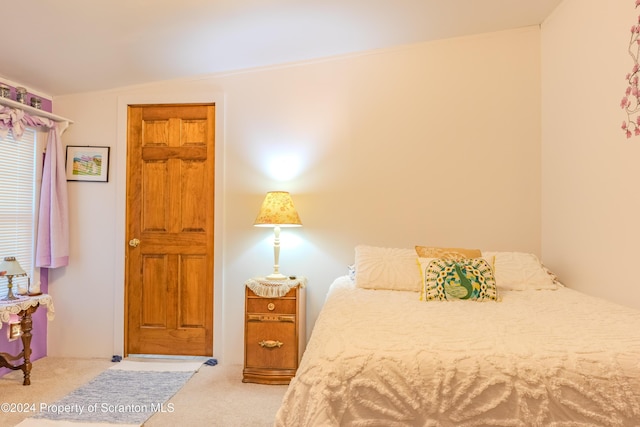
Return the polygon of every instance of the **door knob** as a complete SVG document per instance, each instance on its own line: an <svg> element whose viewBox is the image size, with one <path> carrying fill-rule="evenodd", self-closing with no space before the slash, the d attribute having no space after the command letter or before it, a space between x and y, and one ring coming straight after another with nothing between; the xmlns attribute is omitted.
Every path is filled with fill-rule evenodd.
<svg viewBox="0 0 640 427"><path fill-rule="evenodd" d="M137 247L140 243L140 240L136 238L129 240L129 246L133 247Z"/></svg>

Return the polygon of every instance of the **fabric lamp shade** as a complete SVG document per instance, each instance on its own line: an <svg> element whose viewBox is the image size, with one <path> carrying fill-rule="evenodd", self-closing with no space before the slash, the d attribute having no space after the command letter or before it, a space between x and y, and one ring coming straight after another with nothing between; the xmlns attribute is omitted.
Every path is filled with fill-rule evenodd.
<svg viewBox="0 0 640 427"><path fill-rule="evenodd" d="M0 272L6 271L5 276L9 276L13 277L18 276L24 276L27 274L22 268L18 262L14 257L5 257L0 263Z"/></svg>
<svg viewBox="0 0 640 427"><path fill-rule="evenodd" d="M296 227L302 225L300 218L294 206L292 198L288 192L280 191L268 192L263 202L258 215L254 223L255 226L264 227L273 227L277 226L284 227Z"/></svg>

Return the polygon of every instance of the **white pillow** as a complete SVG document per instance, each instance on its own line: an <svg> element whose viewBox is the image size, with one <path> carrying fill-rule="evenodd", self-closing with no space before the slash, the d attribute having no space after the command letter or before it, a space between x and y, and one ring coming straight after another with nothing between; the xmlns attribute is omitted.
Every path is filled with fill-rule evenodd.
<svg viewBox="0 0 640 427"><path fill-rule="evenodd" d="M422 283L417 254L414 249L392 248L358 245L355 249L355 282L357 287L371 289L382 289L420 292Z"/></svg>
<svg viewBox="0 0 640 427"><path fill-rule="evenodd" d="M498 290L542 290L546 289L555 290L558 286L534 254L518 252L496 252L482 251L483 257L488 258L494 255L494 274Z"/></svg>

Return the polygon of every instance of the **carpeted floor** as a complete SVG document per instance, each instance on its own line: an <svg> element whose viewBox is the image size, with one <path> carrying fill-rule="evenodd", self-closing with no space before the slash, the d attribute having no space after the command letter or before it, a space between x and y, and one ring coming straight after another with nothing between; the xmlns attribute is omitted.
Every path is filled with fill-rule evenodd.
<svg viewBox="0 0 640 427"><path fill-rule="evenodd" d="M203 365L168 402L167 411L155 414L143 425L151 427L173 426L177 425L227 427L271 427L287 386L277 386L241 383L242 365L218 365L214 366ZM92 359L75 359L47 357L34 362L30 386L22 386L22 371L11 372L0 379L0 403L9 403L14 412L9 412L0 408L0 427L15 426L25 419L36 414L27 411L35 405L36 412L41 403L51 403L60 399L114 365L110 360ZM23 412L14 411L21 408Z"/></svg>

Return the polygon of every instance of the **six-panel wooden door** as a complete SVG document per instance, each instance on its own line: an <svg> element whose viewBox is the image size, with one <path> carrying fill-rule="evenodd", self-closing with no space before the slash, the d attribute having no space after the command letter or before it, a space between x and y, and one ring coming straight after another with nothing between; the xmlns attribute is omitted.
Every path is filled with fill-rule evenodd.
<svg viewBox="0 0 640 427"><path fill-rule="evenodd" d="M125 354L201 355L208 356L213 355L214 168L214 133L215 105L189 105L157 105L129 106L128 121L126 242L125 309Z"/></svg>

